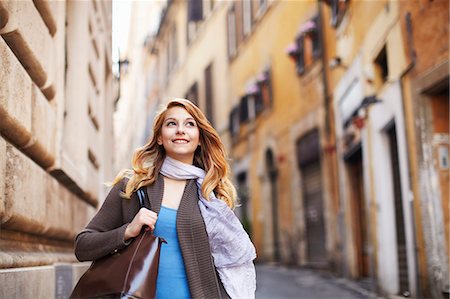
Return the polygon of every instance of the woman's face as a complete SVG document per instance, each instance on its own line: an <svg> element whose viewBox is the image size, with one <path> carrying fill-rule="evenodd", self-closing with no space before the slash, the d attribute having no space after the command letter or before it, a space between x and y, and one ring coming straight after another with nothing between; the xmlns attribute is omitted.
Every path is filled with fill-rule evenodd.
<svg viewBox="0 0 450 299"><path fill-rule="evenodd" d="M183 107L173 107L167 110L163 123L161 132L161 136L158 137L157 141L159 145L163 145L167 156L188 164L193 164L194 153L199 144L199 129L195 120Z"/></svg>

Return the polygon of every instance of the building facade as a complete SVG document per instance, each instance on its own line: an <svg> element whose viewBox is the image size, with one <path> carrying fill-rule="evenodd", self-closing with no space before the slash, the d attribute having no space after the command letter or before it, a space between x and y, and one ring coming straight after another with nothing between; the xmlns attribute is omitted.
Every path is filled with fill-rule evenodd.
<svg viewBox="0 0 450 299"><path fill-rule="evenodd" d="M264 1L247 3L236 1L229 8L228 39L230 66L230 98L233 108L229 115L232 144L233 170L241 195L244 224L248 218L260 261L276 261L290 264L332 268L339 272L340 257L334 253L339 252L338 207L336 187L332 124L328 121L331 107L328 94L328 73L324 68L324 45L328 43L320 3L312 1Z"/></svg>
<svg viewBox="0 0 450 299"><path fill-rule="evenodd" d="M97 206L105 196L106 188L102 183L112 179L113 152L113 118L116 83L111 70L111 3L99 1L80 2L76 1L0 1L0 10L0 190L0 298L67 298L86 265L76 264L73 248L75 234L83 228L94 214Z"/></svg>
<svg viewBox="0 0 450 299"><path fill-rule="evenodd" d="M194 1L170 0L162 11L157 31L144 39L145 31L135 30L135 51L145 56L136 60L135 75L130 81L130 99L141 100L129 117L148 114L145 121L135 121L126 135L135 140L124 144L122 153L129 159L131 149L148 138L153 117L159 106L172 98L184 97L193 101L205 112L227 147L241 205L236 212L256 245L258 262L273 262L329 269L345 277L354 279L385 296L443 297L448 290L448 2L423 0L407 1L386 0L378 1L325 0L321 1ZM140 7L140 18L145 19L144 7ZM139 126L139 137L130 135ZM138 109L145 104L146 113Z"/></svg>
<svg viewBox="0 0 450 299"><path fill-rule="evenodd" d="M409 167L407 159L407 146L400 78L407 66L405 52L398 40L403 39L399 14L399 3L395 1L380 1L375 3L361 3L353 2L344 8L343 16L336 25L336 59L340 60L341 71L334 72L333 101L335 107L339 172L342 207L345 216L346 240L345 254L348 273L355 278L371 277L383 293L390 294L416 295L416 265L415 261L414 220L410 202L410 194Z"/></svg>
<svg viewBox="0 0 450 299"><path fill-rule="evenodd" d="M319 12L317 3L281 3L270 1L215 2L210 1L169 1L162 15L159 28L153 42L152 53L156 58L158 81L154 85L156 91L155 102L162 103L174 97L185 97L197 103L218 131L233 158L233 172L242 206L237 209L237 213L254 240L258 251L258 259L262 261L277 260L297 264L338 265L335 248L338 244L333 208L337 208L332 171L333 149L321 154L322 145L328 149L333 137L332 124L323 122L328 110L324 105L324 79L321 72L322 58L319 53ZM321 238L311 241L318 243L321 251L316 248L307 248L308 243L303 238L306 231L302 223L304 214L295 212L302 205L300 165L310 166L308 171L319 180L306 183L317 189L310 191L310 214L320 213L318 217L311 216L309 225L318 231L310 234L311 239L318 233ZM310 46L305 68L307 73L303 81L310 83L308 88L301 88L298 81L296 64L291 62L292 57L285 53L285 48L295 40L295 36L301 25L307 36L306 41ZM270 194L278 195L277 186L269 190L275 182L270 182L270 176L276 175L279 159L282 163L285 186L280 186L283 205L275 215L272 210L280 207L278 202L273 203ZM299 159L294 152L300 149L307 152L312 147L315 153L295 164L295 169L289 169L291 159ZM266 33L285 32L282 42L275 42L276 35ZM291 171L297 179L294 187L290 185ZM304 142L295 147L303 135L308 135ZM262 43L273 44L273 48L261 47ZM272 158L272 169L264 163ZM290 76L285 77L278 75L289 71ZM307 253L318 255L308 260ZM292 87L298 95L290 96ZM306 101L301 98L312 98L317 100ZM264 201L252 200L263 196ZM291 144L288 149L280 144ZM287 112L289 116L288 121L284 119ZM314 28L307 29L312 22ZM195 2L200 6L190 6ZM296 127L289 131L288 126ZM288 24L286 15L290 15ZM325 234L325 230L334 232Z"/></svg>
<svg viewBox="0 0 450 299"><path fill-rule="evenodd" d="M448 292L448 266L448 237L444 237L448 223L448 202L448 170L446 166L446 137L448 133L448 53L448 3L444 1L387 1L367 2L347 1L337 4L333 1L326 1L331 8L335 37L334 54L328 58L332 67L332 88L336 130L341 208L345 221L345 245L343 249L346 273L357 279L371 279L381 294L439 298ZM435 75L425 83L418 78L434 71ZM436 114L431 113L436 108L444 112Z"/></svg>
<svg viewBox="0 0 450 299"><path fill-rule="evenodd" d="M402 2L399 9L402 22L403 46L407 55L408 67L402 77L405 117L409 150L408 156L410 165L414 215L416 222L416 235L418 274L417 280L419 291L426 296L438 298L449 296L449 194L448 160L449 138L449 90L449 1L413 1L411 2ZM422 23L422 19L429 20Z"/></svg>

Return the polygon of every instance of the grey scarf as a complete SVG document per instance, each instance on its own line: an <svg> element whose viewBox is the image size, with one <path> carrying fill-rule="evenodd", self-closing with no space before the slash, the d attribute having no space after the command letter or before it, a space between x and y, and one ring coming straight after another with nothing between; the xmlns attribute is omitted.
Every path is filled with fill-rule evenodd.
<svg viewBox="0 0 450 299"><path fill-rule="evenodd" d="M198 203L205 225L215 266L226 291L231 298L254 298L256 287L256 276L253 261L256 257L256 253L255 248L239 220L233 212L224 201L217 199L214 193L209 194L209 201L202 196L201 188L205 175L205 171L193 165L187 164L166 156L160 171L161 174L169 178L181 180L196 179L198 190L199 199Z"/></svg>

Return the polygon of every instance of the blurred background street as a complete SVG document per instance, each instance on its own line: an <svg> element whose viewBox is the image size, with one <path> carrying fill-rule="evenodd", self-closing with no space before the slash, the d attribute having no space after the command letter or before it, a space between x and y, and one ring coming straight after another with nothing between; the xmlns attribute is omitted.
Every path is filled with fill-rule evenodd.
<svg viewBox="0 0 450 299"><path fill-rule="evenodd" d="M151 138L154 115L172 98L187 98L200 107L224 142L241 205L235 211L257 248L258 298L449 298L449 254L449 0L164 0L130 1L77 0L1 0L0 13L0 298L66 298L89 264L78 262L73 253L75 236L97 212L111 188L104 183L111 182L120 170L131 167L133 153Z"/></svg>
<svg viewBox="0 0 450 299"><path fill-rule="evenodd" d="M263 299L281 298L290 299L329 298L352 299L370 299L381 298L374 293L363 288L356 283L343 278L339 278L326 272L301 268L289 268L271 265L257 265L257 288L256 299Z"/></svg>

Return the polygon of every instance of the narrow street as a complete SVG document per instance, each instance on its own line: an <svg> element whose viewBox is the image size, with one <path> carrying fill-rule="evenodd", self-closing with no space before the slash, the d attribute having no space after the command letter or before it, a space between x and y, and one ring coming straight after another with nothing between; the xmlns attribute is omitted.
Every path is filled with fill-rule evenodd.
<svg viewBox="0 0 450 299"><path fill-rule="evenodd" d="M329 298L361 299L362 298L380 298L360 287L355 283L346 279L336 277L329 273L302 268L290 268L279 266L261 264L256 266L257 276L257 286L256 299L287 299L294 298L298 299Z"/></svg>

